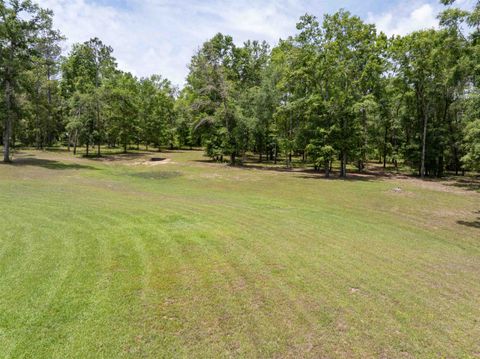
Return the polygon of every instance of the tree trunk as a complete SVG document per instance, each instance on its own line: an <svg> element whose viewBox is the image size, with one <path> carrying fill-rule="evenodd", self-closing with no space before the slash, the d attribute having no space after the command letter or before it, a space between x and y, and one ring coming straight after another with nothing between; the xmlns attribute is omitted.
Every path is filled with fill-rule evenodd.
<svg viewBox="0 0 480 359"><path fill-rule="evenodd" d="M41 129L39 111L39 103L38 105L40 95L39 92L39 87L38 80L35 86L35 122L37 127L36 130L36 149L39 150L43 148L43 147L41 143L42 139L41 138Z"/></svg>
<svg viewBox="0 0 480 359"><path fill-rule="evenodd" d="M437 177L442 178L444 174L444 159L443 155L441 155L438 160Z"/></svg>
<svg viewBox="0 0 480 359"><path fill-rule="evenodd" d="M10 157L10 141L12 130L12 126L11 103L11 87L10 80L7 79L5 82L5 103L6 107L5 111L6 113L4 126L3 143L3 153L4 157L3 161L7 163L11 162Z"/></svg>
<svg viewBox="0 0 480 359"><path fill-rule="evenodd" d="M96 92L95 90L96 110L96 126L98 135L97 152L97 156L100 157L101 155L101 127L100 110L100 106L98 97L99 81L99 66L97 63L96 69L95 82Z"/></svg>
<svg viewBox="0 0 480 359"><path fill-rule="evenodd" d="M365 166L363 160L359 159L361 160L358 160L357 167L360 173L361 172L362 172Z"/></svg>
<svg viewBox="0 0 480 359"><path fill-rule="evenodd" d="M421 162L420 175L422 179L425 177L425 166L426 148L427 128L427 122L428 120L426 108L424 106L424 119L423 130L422 143L422 147Z"/></svg>
<svg viewBox="0 0 480 359"><path fill-rule="evenodd" d="M454 146L454 153L455 169L455 173L458 177L459 171L459 165L458 150L456 146Z"/></svg>
<svg viewBox="0 0 480 359"><path fill-rule="evenodd" d="M385 126L384 139L383 157L383 167L384 171L386 169L387 157L387 143L388 133L388 129L387 125Z"/></svg>
<svg viewBox="0 0 480 359"><path fill-rule="evenodd" d="M87 139L86 146L86 157L90 156L89 155L89 142Z"/></svg>
<svg viewBox="0 0 480 359"><path fill-rule="evenodd" d="M346 168L347 160L347 156L346 151L342 151L341 156L341 162L340 177L345 178L346 176L347 171Z"/></svg>
<svg viewBox="0 0 480 359"><path fill-rule="evenodd" d="M74 150L73 154L75 155L77 154L77 150L78 134L78 130L77 130L74 137Z"/></svg>
<svg viewBox="0 0 480 359"><path fill-rule="evenodd" d="M363 124L363 132L364 142L362 152L361 165L360 172L364 170L365 164L367 161L368 138L367 118L366 110L364 109L362 110Z"/></svg>
<svg viewBox="0 0 480 359"><path fill-rule="evenodd" d="M330 177L330 161L325 161L325 177L328 178Z"/></svg>
<svg viewBox="0 0 480 359"><path fill-rule="evenodd" d="M51 109L52 105L52 98L50 84L51 77L50 70L50 66L47 66L47 90L48 110L48 124L49 126L52 122L52 113ZM49 147L51 144L51 139L49 139Z"/></svg>

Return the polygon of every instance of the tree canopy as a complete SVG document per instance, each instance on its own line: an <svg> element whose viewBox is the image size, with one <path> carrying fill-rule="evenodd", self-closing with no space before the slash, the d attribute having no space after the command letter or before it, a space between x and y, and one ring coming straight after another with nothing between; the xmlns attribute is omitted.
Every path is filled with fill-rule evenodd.
<svg viewBox="0 0 480 359"><path fill-rule="evenodd" d="M480 170L480 97L478 84L480 71L480 4L476 4L468 11L460 9L453 0L442 0L444 11L438 15L439 28L416 31L406 35L389 37L358 17L344 10L318 18L308 13L299 19L295 33L272 47L265 42L248 41L240 45L230 36L219 33L204 43L192 57L185 86L180 90L159 74L140 79L118 68L112 48L97 38L73 45L69 53L61 57L62 34L51 26L53 14L28 0L0 0L0 7L0 115L4 161L11 161L11 147L24 146L46 147L60 144L77 151L78 146L85 146L87 155L101 156L101 146L119 147L126 151L132 146L160 147L203 146L210 159L238 164L255 154L259 161L283 161L287 167L292 166L292 158L300 156L305 163L328 176L336 165L340 177L346 176L348 167L363 171L368 161L379 161L383 166L404 164L415 170L419 176L443 176L446 171L457 173ZM90 150L95 145L96 153Z"/></svg>

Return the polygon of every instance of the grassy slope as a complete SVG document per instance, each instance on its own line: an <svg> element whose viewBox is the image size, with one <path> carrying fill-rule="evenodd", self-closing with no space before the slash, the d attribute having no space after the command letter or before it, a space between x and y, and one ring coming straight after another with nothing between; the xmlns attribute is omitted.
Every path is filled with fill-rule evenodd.
<svg viewBox="0 0 480 359"><path fill-rule="evenodd" d="M0 357L52 358L83 357L287 357L480 357L480 233L476 211L480 210L480 194L440 185L422 185L417 181L399 179L350 181L324 180L304 174L242 169L191 161L202 157L200 152L170 153L174 162L151 167L124 162L101 162L71 158L63 154L31 152L19 166L0 166ZM391 191L399 185L403 192Z"/></svg>

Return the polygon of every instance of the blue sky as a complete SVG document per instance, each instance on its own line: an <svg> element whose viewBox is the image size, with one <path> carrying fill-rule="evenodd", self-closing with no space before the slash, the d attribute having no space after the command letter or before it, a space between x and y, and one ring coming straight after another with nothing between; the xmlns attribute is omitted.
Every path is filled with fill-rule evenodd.
<svg viewBox="0 0 480 359"><path fill-rule="evenodd" d="M205 1L195 0L38 0L40 6L52 9L55 14L55 25L69 39L65 45L66 51L72 43L85 41L95 36L114 48L114 55L117 59L121 69L131 72L138 76L147 76L154 73L167 77L175 84L182 85L188 71L187 66L191 57L201 44L219 31L231 35L238 44L248 39L265 40L274 45L280 38L284 38L295 33L295 25L299 17L307 12L319 16L344 8L368 21L376 24L379 29L389 34L404 34L416 29L436 27L436 15L441 8L437 0L396 0L392 1L370 0L355 1L351 0L212 0ZM459 0L464 7L475 0Z"/></svg>

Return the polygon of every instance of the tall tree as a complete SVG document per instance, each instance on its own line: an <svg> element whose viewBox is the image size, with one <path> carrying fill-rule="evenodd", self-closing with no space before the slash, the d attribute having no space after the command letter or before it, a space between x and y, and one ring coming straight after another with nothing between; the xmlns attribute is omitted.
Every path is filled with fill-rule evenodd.
<svg viewBox="0 0 480 359"><path fill-rule="evenodd" d="M110 130L110 135L116 139L122 144L125 154L128 149L128 145L138 137L139 129L139 89L137 79L129 73L118 72L117 74L108 80L105 84L105 114Z"/></svg>
<svg viewBox="0 0 480 359"><path fill-rule="evenodd" d="M231 37L218 34L206 42L193 58L190 67L190 72L187 78L187 85L192 95L192 106L195 110L195 129L202 132L202 137L206 146L208 155L220 159L225 155L230 156L230 163L235 164L238 148L236 126L239 118L239 114L236 95L237 85L239 80L238 65L238 51Z"/></svg>
<svg viewBox="0 0 480 359"><path fill-rule="evenodd" d="M147 145L152 144L160 149L160 145L167 143L173 148L176 141L176 127L174 113L175 98L174 95L175 90L169 81L156 74L148 78L141 79L139 83L139 114L140 138Z"/></svg>
<svg viewBox="0 0 480 359"><path fill-rule="evenodd" d="M88 99L93 103L88 107L93 111L85 118L86 122L84 125L85 141L88 156L90 144L97 143L97 155L101 156L100 147L101 143L105 140L105 130L102 115L102 102L100 98L102 91L101 87L106 80L115 75L116 69L116 62L112 55L113 49L97 38L94 38L81 44L75 44L70 53L62 65L62 83L63 93L66 99L70 101L75 98L75 92L83 95L84 99ZM70 111L74 113L78 113L78 108L70 107Z"/></svg>
<svg viewBox="0 0 480 359"><path fill-rule="evenodd" d="M45 34L51 33L52 19L52 12L41 8L37 5L28 0L11 0L7 2L0 0L0 74L2 90L4 95L3 138L3 158L4 162L10 162L10 152L12 141L15 116L17 112L16 103L16 95L20 88L20 79L24 72L32 67L32 59L38 55L38 46Z"/></svg>

